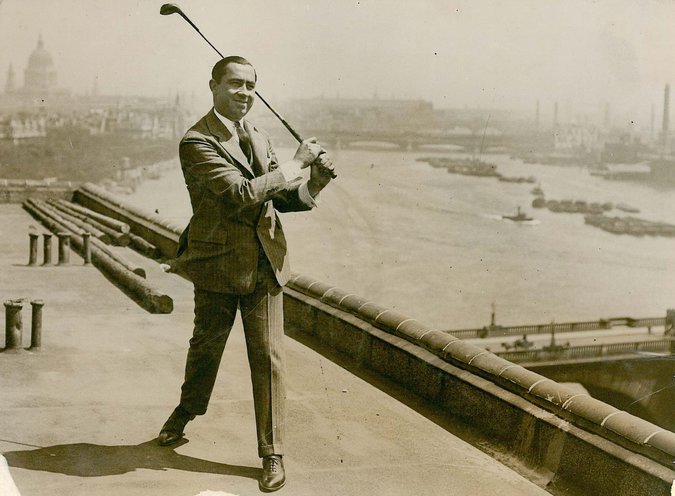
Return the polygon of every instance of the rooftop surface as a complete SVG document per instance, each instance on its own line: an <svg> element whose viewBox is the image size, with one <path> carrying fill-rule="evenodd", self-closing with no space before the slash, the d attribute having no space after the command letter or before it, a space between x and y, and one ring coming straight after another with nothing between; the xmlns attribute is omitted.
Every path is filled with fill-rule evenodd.
<svg viewBox="0 0 675 496"><path fill-rule="evenodd" d="M150 315L126 296L95 268L84 264L73 252L69 266L28 267L28 227L39 224L17 205L0 205L0 294L3 300L25 298L23 313L23 346L30 346L30 300L44 299L42 350L0 353L0 452L8 462L8 474L0 462L0 494L9 494L12 479L22 496L85 495L239 496L259 494L260 461L257 457L251 386L241 325L238 319L225 352L208 414L188 424L185 441L176 448L159 448L154 440L163 422L177 403L188 341L192 331L192 285L177 276L162 273L157 265L124 248L124 255L146 267L149 281L174 298L174 312L166 315ZM289 483L277 494L302 495L543 495L547 492L424 416L293 339L286 338L288 406L287 451L284 459Z"/></svg>

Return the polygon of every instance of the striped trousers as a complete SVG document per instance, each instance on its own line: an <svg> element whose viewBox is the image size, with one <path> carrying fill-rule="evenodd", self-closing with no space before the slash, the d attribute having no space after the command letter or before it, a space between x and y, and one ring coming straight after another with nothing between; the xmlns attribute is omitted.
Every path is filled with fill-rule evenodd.
<svg viewBox="0 0 675 496"><path fill-rule="evenodd" d="M181 390L180 405L191 414L200 415L205 413L212 393L223 351L233 325L238 307L242 318L252 382L258 444L258 453L260 457L276 454L283 455L283 435L285 419L285 407L283 330L283 294L265 254L260 250L256 287L252 293L244 295L219 293L195 289L195 309L194 332L189 344L184 381Z"/></svg>

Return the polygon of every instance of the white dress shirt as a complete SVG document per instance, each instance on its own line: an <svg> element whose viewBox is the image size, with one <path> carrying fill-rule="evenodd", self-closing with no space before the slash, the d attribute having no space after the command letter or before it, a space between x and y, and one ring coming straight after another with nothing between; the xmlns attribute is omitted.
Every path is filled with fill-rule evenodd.
<svg viewBox="0 0 675 496"><path fill-rule="evenodd" d="M278 168L282 173L287 182L292 182L301 177L302 173L301 165L296 160L291 160L278 165ZM313 207L317 207L317 202L315 198L310 195L308 188L308 182L306 179L300 186L298 190L299 199L308 206ZM233 137L235 141L239 142L239 136L235 128L235 122L221 115L214 107L214 112L217 117L228 130ZM243 119L238 122L244 128L244 121Z"/></svg>

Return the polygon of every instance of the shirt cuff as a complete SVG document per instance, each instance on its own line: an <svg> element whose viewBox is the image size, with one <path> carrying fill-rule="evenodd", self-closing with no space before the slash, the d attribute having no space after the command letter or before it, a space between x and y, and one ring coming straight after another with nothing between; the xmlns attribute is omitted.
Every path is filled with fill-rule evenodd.
<svg viewBox="0 0 675 496"><path fill-rule="evenodd" d="M287 182L292 182L296 179L301 176L301 163L296 160L289 160L291 161L285 162L278 167L281 171L284 177Z"/></svg>
<svg viewBox="0 0 675 496"><path fill-rule="evenodd" d="M311 196L308 189L308 181L304 181L300 186L298 190L298 194L300 201L313 208L318 205L317 199Z"/></svg>

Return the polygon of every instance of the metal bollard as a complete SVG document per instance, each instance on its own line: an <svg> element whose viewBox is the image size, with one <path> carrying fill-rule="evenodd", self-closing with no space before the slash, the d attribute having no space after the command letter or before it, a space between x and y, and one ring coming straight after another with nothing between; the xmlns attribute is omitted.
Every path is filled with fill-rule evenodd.
<svg viewBox="0 0 675 496"><path fill-rule="evenodd" d="M22 332L23 332L21 311L23 305L21 301L12 300L4 301L6 320L6 332L5 346L6 350L16 350L21 349L22 343Z"/></svg>
<svg viewBox="0 0 675 496"><path fill-rule="evenodd" d="M30 245L29 254L29 260L28 265L33 266L37 264L38 248L38 241L39 235L35 233L29 233L29 247Z"/></svg>
<svg viewBox="0 0 675 496"><path fill-rule="evenodd" d="M64 265L69 264L70 258L70 234L68 233L62 232L57 234L59 242L58 265Z"/></svg>
<svg viewBox="0 0 675 496"><path fill-rule="evenodd" d="M90 233L82 233L83 245L83 252L84 264L87 265L91 264L91 256Z"/></svg>
<svg viewBox="0 0 675 496"><path fill-rule="evenodd" d="M42 309L44 305L44 300L34 300L30 302L32 307L31 334L31 344L30 349L36 350L41 348L42 320Z"/></svg>
<svg viewBox="0 0 675 496"><path fill-rule="evenodd" d="M44 243L43 250L44 251L43 266L47 266L52 264L52 235L49 233L44 233L43 236Z"/></svg>

